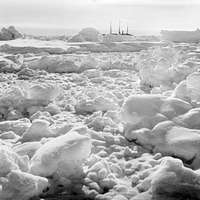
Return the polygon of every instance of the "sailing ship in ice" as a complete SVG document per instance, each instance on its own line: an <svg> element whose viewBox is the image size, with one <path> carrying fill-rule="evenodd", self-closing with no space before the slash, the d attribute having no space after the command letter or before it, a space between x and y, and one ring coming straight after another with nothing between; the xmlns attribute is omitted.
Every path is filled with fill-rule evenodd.
<svg viewBox="0 0 200 200"><path fill-rule="evenodd" d="M121 25L119 22L119 26L118 33L113 32L112 27L112 23L110 23L110 34L113 35L127 35L131 36L133 35L129 33L129 29L127 24L126 27L126 32L122 27L121 29Z"/></svg>
<svg viewBox="0 0 200 200"><path fill-rule="evenodd" d="M109 42L107 41L114 42L120 42L133 40L134 36L133 35L129 33L129 29L128 25L126 25L126 29L125 30L123 25L122 27L120 21L119 23L118 32L114 32L112 27L112 23L110 23L110 27L109 34L103 34L103 41Z"/></svg>

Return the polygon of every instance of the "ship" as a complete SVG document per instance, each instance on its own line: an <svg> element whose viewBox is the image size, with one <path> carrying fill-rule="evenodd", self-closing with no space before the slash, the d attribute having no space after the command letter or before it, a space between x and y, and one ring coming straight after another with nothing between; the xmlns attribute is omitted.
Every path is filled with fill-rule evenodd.
<svg viewBox="0 0 200 200"><path fill-rule="evenodd" d="M175 42L192 42L197 43L195 42L200 42L200 29L196 29L195 31L176 31L162 30L161 32L161 36L163 40L165 40Z"/></svg>
<svg viewBox="0 0 200 200"><path fill-rule="evenodd" d="M127 35L131 36L133 35L129 33L129 29L127 24L126 27L126 31L122 29L124 28L121 28L121 25L119 21L119 26L118 33L116 33L112 31L112 23L110 23L110 30L109 34L112 35Z"/></svg>
<svg viewBox="0 0 200 200"><path fill-rule="evenodd" d="M110 29L108 34L102 34L103 38L103 40L101 40L105 43L112 42L122 42L131 41L135 38L134 37L133 35L129 33L129 28L127 24L126 27L126 31L124 28L125 26L121 26L120 21L119 24L118 31L116 32L113 31L112 27L112 23L110 23Z"/></svg>

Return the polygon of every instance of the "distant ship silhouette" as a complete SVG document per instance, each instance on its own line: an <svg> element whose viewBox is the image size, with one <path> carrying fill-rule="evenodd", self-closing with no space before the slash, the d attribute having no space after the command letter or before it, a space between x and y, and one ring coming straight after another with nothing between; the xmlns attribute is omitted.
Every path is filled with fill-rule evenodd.
<svg viewBox="0 0 200 200"><path fill-rule="evenodd" d="M129 29L127 24L126 29L126 33L122 28L121 30L121 25L119 21L119 24L118 33L113 32L112 25L112 23L110 23L110 30L109 34L112 35L127 35L132 36L132 34L129 34Z"/></svg>

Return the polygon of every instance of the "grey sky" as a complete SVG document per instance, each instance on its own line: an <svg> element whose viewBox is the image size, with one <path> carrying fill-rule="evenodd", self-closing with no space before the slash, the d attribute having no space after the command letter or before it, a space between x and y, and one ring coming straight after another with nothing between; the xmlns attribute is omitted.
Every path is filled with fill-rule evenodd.
<svg viewBox="0 0 200 200"><path fill-rule="evenodd" d="M66 28L79 29L79 28L91 26L101 30L105 30L111 21L116 29L119 20L125 24L129 24L130 29L144 30L176 29L194 29L200 26L200 0L6 0L4 1L0 1L0 25L10 25L10 24L23 27L33 27L50 28L54 27L59 28Z"/></svg>

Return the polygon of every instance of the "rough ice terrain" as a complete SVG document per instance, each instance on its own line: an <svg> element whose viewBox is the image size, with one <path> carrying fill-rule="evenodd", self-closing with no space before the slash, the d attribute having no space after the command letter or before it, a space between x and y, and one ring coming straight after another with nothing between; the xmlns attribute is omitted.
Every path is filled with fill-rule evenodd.
<svg viewBox="0 0 200 200"><path fill-rule="evenodd" d="M7 200L85 200L200 200L200 59L199 44L189 43L153 43L149 42L117 43L95 43L98 39L98 31L88 39L84 29L68 43L61 41L41 41L34 39L19 39L0 43L0 200Z"/></svg>

